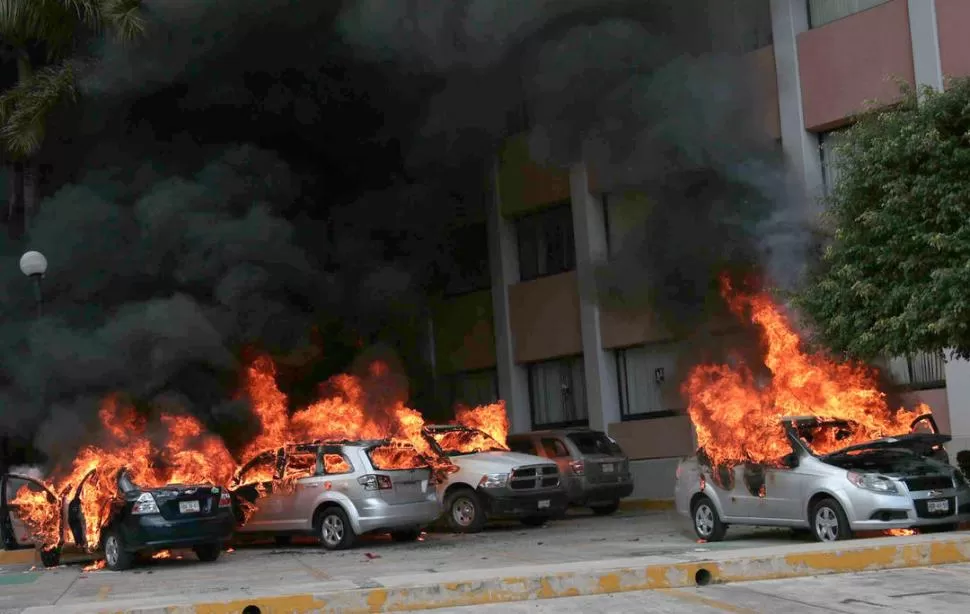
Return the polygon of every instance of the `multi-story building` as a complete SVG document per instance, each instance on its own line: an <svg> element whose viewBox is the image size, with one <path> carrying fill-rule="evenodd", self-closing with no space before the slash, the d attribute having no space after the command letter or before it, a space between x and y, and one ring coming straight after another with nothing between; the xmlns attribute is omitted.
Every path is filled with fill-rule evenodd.
<svg viewBox="0 0 970 614"><path fill-rule="evenodd" d="M434 332L437 370L447 380L452 401L473 404L505 399L513 431L561 425L586 425L609 432L634 460L637 498L671 499L676 458L692 452L694 439L681 394L677 339L664 338L648 314L617 313L597 303L593 286L593 267L622 242L624 230L637 222L637 203L628 196L599 192L586 166L579 162L567 172L536 165L523 138L510 138L496 165L487 222L470 231L469 248L487 251L480 271L436 308ZM762 0L763 19L753 18L747 55L760 78L767 131L780 142L788 162L811 190L821 191L833 181L833 145L853 115L873 100L888 105L900 94L897 81L943 88L947 76L970 75L970 39L962 33L970 24L970 3L965 0ZM925 355L889 360L895 379L933 407L942 428L952 433L956 450L970 447L970 363ZM770 33L757 23L770 23Z"/></svg>

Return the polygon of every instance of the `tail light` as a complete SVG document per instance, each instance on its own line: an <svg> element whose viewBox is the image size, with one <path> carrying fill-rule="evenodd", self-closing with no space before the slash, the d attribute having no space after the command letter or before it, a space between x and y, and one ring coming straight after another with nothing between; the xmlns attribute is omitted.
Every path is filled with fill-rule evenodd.
<svg viewBox="0 0 970 614"><path fill-rule="evenodd" d="M219 508L231 507L231 497L229 492L225 490L222 490L220 495L219 504Z"/></svg>
<svg viewBox="0 0 970 614"><path fill-rule="evenodd" d="M368 475L362 476L357 480L367 491L380 490L389 490L393 488L390 477L385 475L377 475L372 474Z"/></svg>
<svg viewBox="0 0 970 614"><path fill-rule="evenodd" d="M132 508L132 514L139 515L159 513L159 509L153 495L147 492L141 494L135 502Z"/></svg>
<svg viewBox="0 0 970 614"><path fill-rule="evenodd" d="M575 460L569 462L569 467L573 474L578 475L584 475L585 468L585 464L583 460Z"/></svg>

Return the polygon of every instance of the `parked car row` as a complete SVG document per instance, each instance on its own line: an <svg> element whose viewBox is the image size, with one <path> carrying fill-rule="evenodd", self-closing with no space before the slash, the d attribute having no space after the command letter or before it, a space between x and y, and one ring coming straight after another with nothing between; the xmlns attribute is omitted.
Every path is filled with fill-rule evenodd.
<svg viewBox="0 0 970 614"><path fill-rule="evenodd" d="M281 543L296 535L315 535L325 549L338 550L352 547L358 536L368 533L389 533L395 541L416 541L424 528L443 517L452 530L463 533L480 532L490 518L514 518L535 527L564 514L569 504L588 506L598 514L612 513L633 489L628 460L615 441L603 433L579 428L510 436L509 449L476 428L449 426L426 426L423 434L435 452L455 465L444 479L435 480L431 466L420 464L403 469L387 469L375 456L390 443L384 440L301 443L262 452L238 471L230 485L171 485L158 489L141 489L122 471L117 475L118 500L102 525L97 544L89 544L87 525L80 502L83 483L69 500L48 490L39 480L11 474L0 477L0 540L7 549L32 547L33 538L12 501L23 486L42 494L60 517L58 547L43 553L45 565L57 565L62 544L71 543L89 551L102 551L108 569L119 570L131 567L137 555L172 548L192 548L201 560L215 560L233 533L269 535Z"/></svg>

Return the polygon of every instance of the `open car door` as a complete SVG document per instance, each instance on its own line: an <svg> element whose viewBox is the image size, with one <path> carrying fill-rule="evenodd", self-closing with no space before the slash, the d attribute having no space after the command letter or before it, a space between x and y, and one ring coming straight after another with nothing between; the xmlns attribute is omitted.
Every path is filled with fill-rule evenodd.
<svg viewBox="0 0 970 614"><path fill-rule="evenodd" d="M238 470L231 482L229 488L232 498L232 507L235 519L239 526L250 523L257 525L270 522L273 515L269 505L261 508L256 502L260 499L273 495L274 485L282 479L286 463L286 455L283 447L275 450L268 450L260 453Z"/></svg>
<svg viewBox="0 0 970 614"><path fill-rule="evenodd" d="M38 547L43 563L47 566L56 566L59 562L62 543L62 508L61 499L39 480L16 474L5 474L0 477L0 543L4 549L11 550ZM33 528L22 520L20 507L15 501L20 493L26 490L37 503L44 521L50 523L48 534L53 544L46 544L37 543Z"/></svg>
<svg viewBox="0 0 970 614"><path fill-rule="evenodd" d="M75 544L82 550L87 551L89 546L87 542L86 521L84 517L81 499L82 494L91 477L97 469L92 469L83 477L67 505L67 523Z"/></svg>
<svg viewBox="0 0 970 614"><path fill-rule="evenodd" d="M940 434L938 426L932 414L927 413L916 418L911 424L911 431L915 434ZM921 451L922 455L944 463L949 464L949 457L947 452L942 443L937 442L927 446L925 450Z"/></svg>

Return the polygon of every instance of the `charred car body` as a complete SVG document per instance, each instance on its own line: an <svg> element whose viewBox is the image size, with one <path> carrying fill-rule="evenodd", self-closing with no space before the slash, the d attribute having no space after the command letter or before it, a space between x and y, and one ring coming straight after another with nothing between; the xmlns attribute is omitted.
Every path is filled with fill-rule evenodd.
<svg viewBox="0 0 970 614"><path fill-rule="evenodd" d="M72 493L56 494L39 481L29 477L10 474L2 476L0 487L0 519L5 547L40 547L45 566L58 566L62 547L69 543L88 553L102 552L107 568L118 571L132 567L137 555L170 549L192 549L201 561L213 561L218 558L225 543L231 538L233 527L230 496L228 491L210 484L196 485L172 484L157 488L144 488L134 484L126 470L116 472L117 494L106 509L97 511L104 519L97 531L90 531L88 523L99 519L85 518L82 497L96 469L86 475ZM46 512L56 543L36 544L30 522L24 519L10 492L20 492L23 488L41 495L50 507ZM97 543L89 543L89 535L96 535Z"/></svg>
<svg viewBox="0 0 970 614"><path fill-rule="evenodd" d="M412 447L383 440L313 443L293 445L259 454L238 471L232 486L238 533L269 534L284 542L293 534L310 534L318 536L324 548L334 550L350 548L358 535L373 532L388 532L397 541L413 541L419 537L422 529L433 522L440 514L431 468ZM384 453L409 458L408 468L388 469L375 456Z"/></svg>
<svg viewBox="0 0 970 614"><path fill-rule="evenodd" d="M701 454L682 460L677 469L675 496L677 511L691 519L698 537L712 542L721 539L730 524L777 526L810 530L818 541L832 541L852 538L854 532L912 528L949 530L970 518L970 486L960 471L945 463L941 445L951 438L938 433L932 416L923 416L914 423L914 433L896 437L888 437L822 454L813 453L812 440L818 437L837 441L854 426L851 422L810 418L782 418L791 452L776 464L742 464L712 467Z"/></svg>
<svg viewBox="0 0 970 614"><path fill-rule="evenodd" d="M559 467L553 461L533 455L512 452L480 430L459 426L424 426L424 435L438 454L448 457L459 470L448 475L438 486L439 495L450 527L457 532L468 533L481 531L487 519L493 517L516 518L528 526L540 526L548 520L565 512L568 497L561 480ZM470 440L478 443L469 445Z"/></svg>

